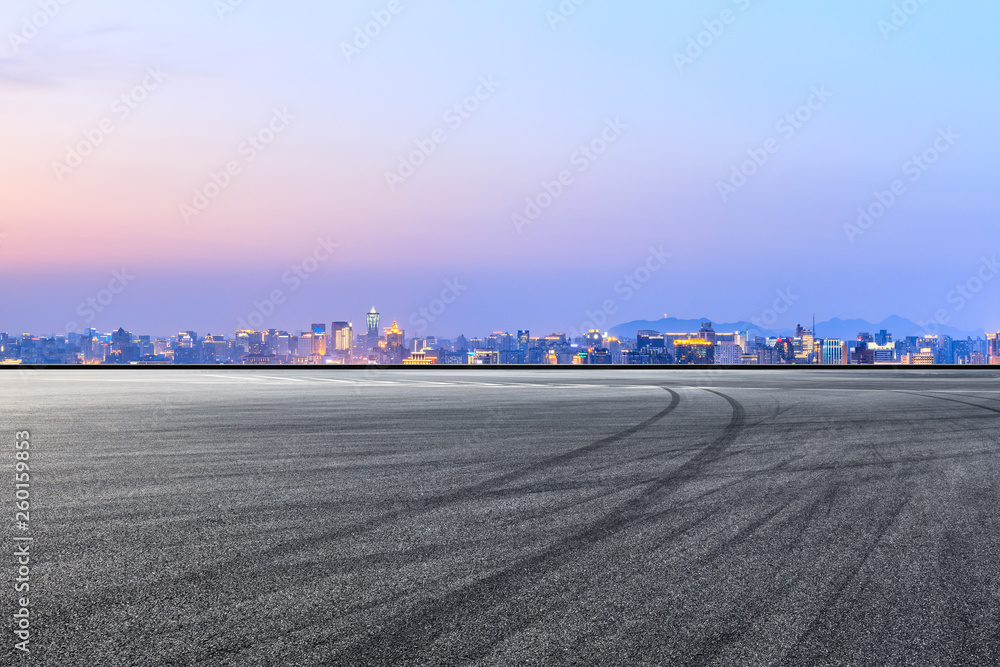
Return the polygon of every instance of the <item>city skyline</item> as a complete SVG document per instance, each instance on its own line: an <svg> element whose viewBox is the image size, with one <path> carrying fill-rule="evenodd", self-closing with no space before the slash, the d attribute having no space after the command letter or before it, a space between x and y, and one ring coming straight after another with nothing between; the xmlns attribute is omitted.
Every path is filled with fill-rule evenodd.
<svg viewBox="0 0 1000 667"><path fill-rule="evenodd" d="M791 327L775 323L778 319L787 320L785 307L779 297L773 306L749 321L706 317L678 317L665 314L656 320L644 319L618 321L600 310L588 311L586 319L578 324L552 327L534 327L534 330L546 329L554 333L562 333L575 338L591 330L623 333L643 329L681 328L705 321L721 323L723 327L735 330L746 330L756 334L784 336L790 335L801 323L797 319ZM960 329L933 319L921 322L893 315L878 321L869 321L859 318L846 319L838 317L817 320L815 313L804 322L816 330L835 328L837 337L855 329L878 330L885 327L906 332L902 335L944 335L955 339L974 338L985 333L991 333L988 328ZM265 314L275 312L258 301L250 317L239 319L234 327L172 327L179 331L201 331L208 335L218 332L225 335L244 330L259 331L284 331L299 334L310 332L311 326L289 326L278 318ZM409 319L392 315L388 316L389 321L412 333L417 337L454 338L472 332L496 332L510 325L482 323L466 330L447 331L433 325L434 318L426 308L411 313ZM126 326L121 322L109 327L97 326L89 322L82 326L77 319L69 321L68 325L56 330L32 330L26 327L6 329L7 333L16 332L50 337L92 331L110 332ZM375 315L375 328L380 331L389 327L380 325L382 313L373 305L370 310L355 318L332 320L334 325L341 324L367 326ZM154 331L147 334L160 338L176 335L168 331ZM134 332L141 327L127 327ZM100 309L99 301L93 304Z"/></svg>
<svg viewBox="0 0 1000 667"><path fill-rule="evenodd" d="M748 321L766 311L781 290L798 295L778 325L787 328L817 312L844 313L874 321L894 313L925 322L943 312L950 326L998 330L993 227L1000 209L992 179L999 107L995 3L848 2L809 6L729 0L694 6L544 2L532 7L492 1L473 6L380 0L345 6L309 1L291 7L189 0L166 4L99 0L86 6L17 0L0 26L0 80L11 100L0 115L16 132L0 161L0 280L5 285L0 329L59 330L67 323L168 331L181 322L227 331L276 290L284 290L280 321L308 321L316 303L335 301L335 311L361 313L374 301L406 320L457 282L465 288L435 322L448 331L468 330L489 317L555 329L613 301L620 322L651 317L651 313L717 314ZM132 279L90 322L81 321L80 306L105 291L117 272ZM364 303L347 288L364 285ZM631 276L640 289L618 289Z"/></svg>
<svg viewBox="0 0 1000 667"><path fill-rule="evenodd" d="M689 322L666 318L659 323L632 322L603 333L593 328L583 332L539 334L527 329L516 329L516 335L500 329L486 335L458 335L454 340L423 333L408 337L396 319L384 326L380 314L373 305L357 333L351 321L314 322L304 329L240 329L231 335L183 331L165 338L118 329L107 334L94 329L45 338L28 333L12 336L0 331L0 365L167 365L371 365L728 365L1000 365L1000 332L956 338L944 333L899 334L885 328L877 329L860 320L834 320L823 324L839 326L841 332L860 323L868 329L854 335L819 333L815 322L809 327L797 324L793 335L742 328L747 322L714 326L712 321ZM906 326L907 321L897 318L884 321Z"/></svg>

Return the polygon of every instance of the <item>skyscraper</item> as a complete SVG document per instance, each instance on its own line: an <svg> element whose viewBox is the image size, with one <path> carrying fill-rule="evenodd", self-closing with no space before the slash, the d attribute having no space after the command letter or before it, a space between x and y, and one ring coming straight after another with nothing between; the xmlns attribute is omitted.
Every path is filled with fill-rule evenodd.
<svg viewBox="0 0 1000 667"><path fill-rule="evenodd" d="M395 347L404 348L404 331L399 328L397 323L394 319L392 326L386 330L385 334L386 340L386 347L388 348Z"/></svg>
<svg viewBox="0 0 1000 667"><path fill-rule="evenodd" d="M313 352L322 355L326 355L329 342L327 335L327 328L325 323L313 323L311 326L311 330L313 334Z"/></svg>
<svg viewBox="0 0 1000 667"><path fill-rule="evenodd" d="M713 328L711 321L702 321L700 330L695 337L705 340L714 345L716 342L716 333Z"/></svg>
<svg viewBox="0 0 1000 667"><path fill-rule="evenodd" d="M340 321L335 321L331 323L332 342L334 350L341 353L345 352L350 353L353 348L353 327L351 323Z"/></svg>
<svg viewBox="0 0 1000 667"><path fill-rule="evenodd" d="M710 365L714 363L714 345L708 341L700 338L694 338L692 339L685 339L675 340L674 344L676 363L681 365L702 364L708 364Z"/></svg>
<svg viewBox="0 0 1000 667"><path fill-rule="evenodd" d="M530 330L517 330L517 338L518 350L523 353L526 353L530 346Z"/></svg>
<svg viewBox="0 0 1000 667"><path fill-rule="evenodd" d="M380 336L379 333L380 315L373 306L366 317L367 325L366 348L372 349L377 348Z"/></svg>
<svg viewBox="0 0 1000 667"><path fill-rule="evenodd" d="M821 363L825 365L842 365L844 362L844 341L832 338L823 340L822 345L822 350Z"/></svg>

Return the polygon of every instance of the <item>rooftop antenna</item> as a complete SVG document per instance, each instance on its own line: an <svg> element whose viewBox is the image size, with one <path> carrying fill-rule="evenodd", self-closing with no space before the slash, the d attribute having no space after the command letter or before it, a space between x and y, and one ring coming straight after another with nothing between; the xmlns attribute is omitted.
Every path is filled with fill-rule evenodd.
<svg viewBox="0 0 1000 667"><path fill-rule="evenodd" d="M814 337L815 339L816 335L815 318L815 314L813 314L812 319L812 329Z"/></svg>

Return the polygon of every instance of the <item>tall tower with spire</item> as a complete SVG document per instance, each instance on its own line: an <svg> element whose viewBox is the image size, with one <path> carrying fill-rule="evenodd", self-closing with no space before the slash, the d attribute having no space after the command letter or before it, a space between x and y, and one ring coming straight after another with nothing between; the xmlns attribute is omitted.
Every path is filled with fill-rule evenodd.
<svg viewBox="0 0 1000 667"><path fill-rule="evenodd" d="M373 306L366 317L367 323L367 347L371 349L378 346L379 338L379 333L380 315Z"/></svg>

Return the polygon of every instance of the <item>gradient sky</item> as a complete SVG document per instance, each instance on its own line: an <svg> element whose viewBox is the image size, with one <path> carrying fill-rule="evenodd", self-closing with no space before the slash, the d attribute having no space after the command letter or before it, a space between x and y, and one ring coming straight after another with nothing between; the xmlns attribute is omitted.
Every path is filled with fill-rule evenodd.
<svg viewBox="0 0 1000 667"><path fill-rule="evenodd" d="M881 319L893 313L923 322L943 310L950 325L1000 330L1000 277L986 281L959 308L952 292L997 253L1000 86L1000 4L983 0L918 3L897 31L885 32L900 1L850 0L834 3L763 0L676 2L588 0L553 26L559 2L400 0L390 23L348 62L342 46L391 2L245 1L219 16L227 0L67 2L36 31L24 28L45 2L10 1L0 23L0 121L6 129L0 159L0 331L62 332L70 324L168 334L184 329L230 333L277 289L284 299L263 327L298 330L315 321L362 320L371 305L414 335L417 310L431 307L451 280L464 287L423 332L447 336L526 328L541 333L581 326L608 301L614 304L608 323L673 316L734 320L760 317L784 289L796 297L774 326L830 317ZM439 127L448 139L394 192L384 175ZM518 233L511 218L565 169L574 180L541 216ZM717 184L772 137L780 149L725 202ZM885 214L851 243L844 229L898 178L907 188ZM205 210L186 223L179 209L232 160L241 170ZM610 118L628 127L583 173L572 160L580 146L599 136ZM54 167L106 118L115 130L61 180ZM268 126L276 108L295 117L252 162L239 150L246 138ZM913 183L903 167L949 128L959 138ZM822 86L833 95L789 138L775 127ZM500 84L457 129L446 121L445 112L475 92L482 77ZM645 264L653 247L672 257L629 297L615 286ZM167 74L124 119L114 101L148 79L147 67ZM317 250L318 238L339 247L297 286L285 275ZM133 279L89 320L87 307L122 269ZM707 47L681 69L675 60L699 35ZM725 10L729 25L711 24Z"/></svg>

